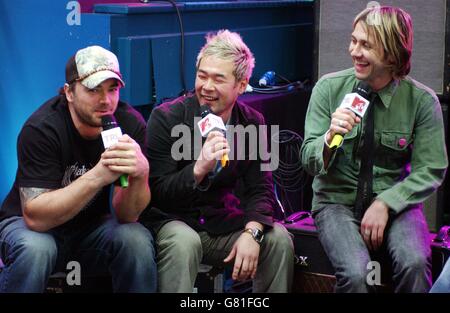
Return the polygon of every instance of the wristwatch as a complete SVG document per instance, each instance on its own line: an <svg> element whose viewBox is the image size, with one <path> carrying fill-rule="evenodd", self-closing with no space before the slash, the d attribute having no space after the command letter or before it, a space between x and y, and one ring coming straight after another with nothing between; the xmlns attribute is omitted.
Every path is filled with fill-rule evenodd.
<svg viewBox="0 0 450 313"><path fill-rule="evenodd" d="M257 228L248 228L243 231L246 232L252 235L253 239L259 244L261 244L263 240L264 236L263 231L262 231Z"/></svg>

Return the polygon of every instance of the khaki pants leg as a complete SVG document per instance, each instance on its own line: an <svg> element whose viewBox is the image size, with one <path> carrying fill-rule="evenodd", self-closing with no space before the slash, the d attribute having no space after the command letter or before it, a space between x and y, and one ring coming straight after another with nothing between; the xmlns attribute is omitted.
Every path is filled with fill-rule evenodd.
<svg viewBox="0 0 450 313"><path fill-rule="evenodd" d="M171 221L163 226L158 233L156 238L157 250L158 284L158 291L165 293L176 293L180 292L187 293L191 293L198 273L200 262L202 258L202 247L200 238L196 231L183 222L179 221Z"/></svg>

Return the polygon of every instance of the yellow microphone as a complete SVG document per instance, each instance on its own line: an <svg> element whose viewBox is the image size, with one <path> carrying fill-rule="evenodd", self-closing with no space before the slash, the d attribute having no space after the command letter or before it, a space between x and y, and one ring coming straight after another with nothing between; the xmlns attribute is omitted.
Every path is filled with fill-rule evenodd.
<svg viewBox="0 0 450 313"><path fill-rule="evenodd" d="M229 164L229 159L228 154L224 154L221 159L221 166L223 167L227 167Z"/></svg>

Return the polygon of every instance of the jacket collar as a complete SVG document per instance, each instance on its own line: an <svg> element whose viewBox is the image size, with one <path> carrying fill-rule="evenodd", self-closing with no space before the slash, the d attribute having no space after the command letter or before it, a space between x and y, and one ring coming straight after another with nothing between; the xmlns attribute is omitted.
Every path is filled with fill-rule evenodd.
<svg viewBox="0 0 450 313"><path fill-rule="evenodd" d="M381 100L381 102L387 109L391 105L392 99L394 96L400 83L400 79L394 79L382 89L377 92L378 95ZM354 84L354 89L357 85L359 80L356 80Z"/></svg>
<svg viewBox="0 0 450 313"><path fill-rule="evenodd" d="M393 79L389 84L379 91L378 90L378 94L384 106L387 108L391 105L392 99L401 81L397 79Z"/></svg>

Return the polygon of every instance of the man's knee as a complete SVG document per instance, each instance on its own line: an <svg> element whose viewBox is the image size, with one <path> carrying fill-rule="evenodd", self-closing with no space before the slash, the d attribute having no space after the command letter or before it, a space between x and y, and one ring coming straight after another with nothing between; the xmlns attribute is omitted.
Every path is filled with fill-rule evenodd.
<svg viewBox="0 0 450 313"><path fill-rule="evenodd" d="M182 222L172 221L165 225L160 231L157 236L157 241L158 253L161 254L169 253L174 256L181 256L186 259L196 256L200 261L202 254L202 245L201 240L197 232Z"/></svg>
<svg viewBox="0 0 450 313"><path fill-rule="evenodd" d="M152 236L150 232L145 227L138 223L128 223L126 224L121 224L115 228L113 238L114 243L129 250L132 250L135 255L146 253L144 254L152 253L154 256L154 241Z"/></svg>
<svg viewBox="0 0 450 313"><path fill-rule="evenodd" d="M401 267L401 271L406 271L412 273L418 273L416 274L427 272L431 267L430 259L425 255L420 253L408 253L408 256L404 258L402 262L398 265Z"/></svg>
<svg viewBox="0 0 450 313"><path fill-rule="evenodd" d="M343 275L346 275L342 277L342 281L344 282L353 288L357 288L359 286L365 286L367 283L367 277L368 273L367 271L362 269L358 270L357 268L354 268Z"/></svg>
<svg viewBox="0 0 450 313"><path fill-rule="evenodd" d="M55 240L50 234L36 232L29 230L25 230L9 249L8 253L9 257L16 259L20 257L22 259L30 265L39 263L40 265L49 264L55 264L57 256L57 246Z"/></svg>
<svg viewBox="0 0 450 313"><path fill-rule="evenodd" d="M287 252L293 254L294 248L291 234L286 230L286 228L278 223L274 223L272 229L268 232L267 232L265 238L266 244L279 250Z"/></svg>

